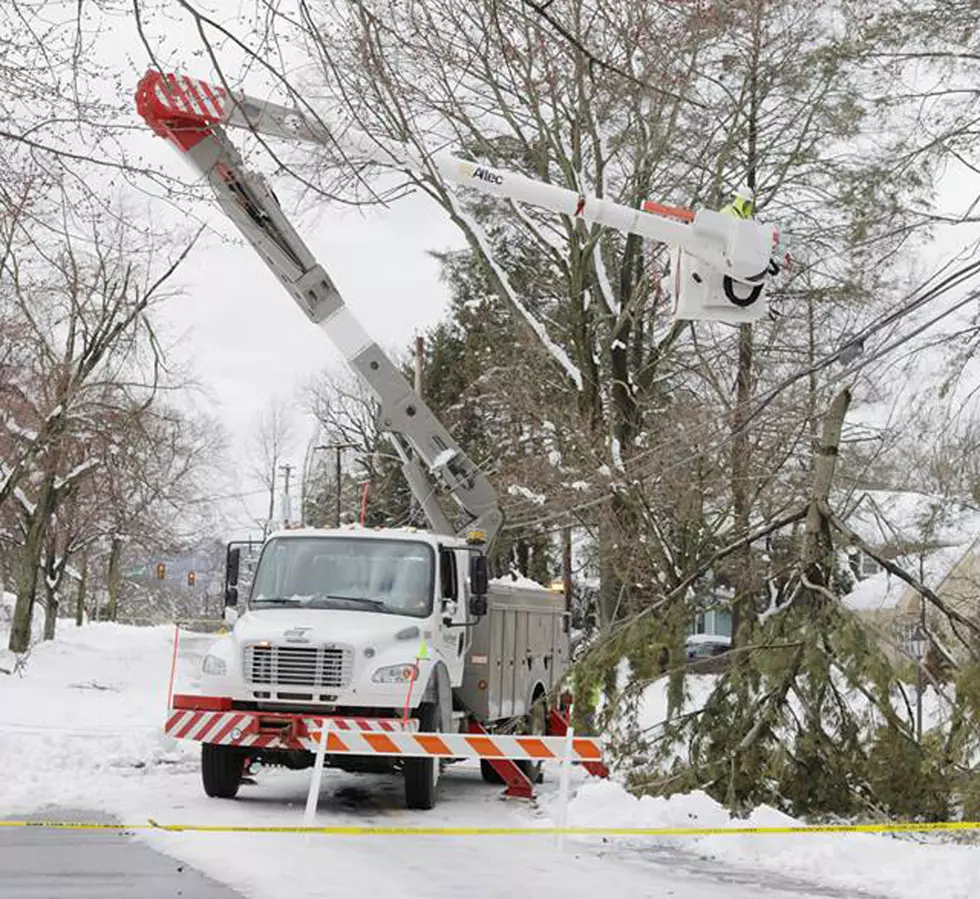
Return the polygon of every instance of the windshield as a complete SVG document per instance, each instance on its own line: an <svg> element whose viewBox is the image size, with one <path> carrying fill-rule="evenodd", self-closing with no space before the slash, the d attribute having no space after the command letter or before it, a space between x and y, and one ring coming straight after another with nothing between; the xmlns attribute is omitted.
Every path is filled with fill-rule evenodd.
<svg viewBox="0 0 980 899"><path fill-rule="evenodd" d="M313 538L272 539L263 550L252 586L249 606L260 608L287 608L299 606L314 608L337 608L425 617L432 609L435 555L426 543L375 539Z"/></svg>

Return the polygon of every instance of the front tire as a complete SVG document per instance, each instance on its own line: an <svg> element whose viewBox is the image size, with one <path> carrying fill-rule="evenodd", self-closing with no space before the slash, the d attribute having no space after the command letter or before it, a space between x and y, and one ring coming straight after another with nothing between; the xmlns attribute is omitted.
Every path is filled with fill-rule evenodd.
<svg viewBox="0 0 980 899"><path fill-rule="evenodd" d="M241 752L233 747L213 744L202 744L202 779L205 792L209 797L231 799L236 796L242 780L245 757Z"/></svg>
<svg viewBox="0 0 980 899"><path fill-rule="evenodd" d="M403 764L406 806L410 809L421 810L430 810L435 806L440 766L440 760L436 758L406 758ZM420 732L438 732L440 725L440 715L438 703L420 703L418 711L419 725Z"/></svg>

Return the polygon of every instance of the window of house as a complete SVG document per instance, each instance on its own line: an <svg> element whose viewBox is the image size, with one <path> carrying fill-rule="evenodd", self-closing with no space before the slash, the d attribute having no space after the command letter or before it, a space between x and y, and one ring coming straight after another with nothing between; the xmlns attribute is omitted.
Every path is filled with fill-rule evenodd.
<svg viewBox="0 0 980 899"><path fill-rule="evenodd" d="M717 610L713 613L714 617L714 628L713 633L719 636L732 637L732 613L728 610Z"/></svg>
<svg viewBox="0 0 980 899"><path fill-rule="evenodd" d="M880 565L871 557L863 552L858 553L858 560L859 578L864 579L872 576L878 573L881 569Z"/></svg>

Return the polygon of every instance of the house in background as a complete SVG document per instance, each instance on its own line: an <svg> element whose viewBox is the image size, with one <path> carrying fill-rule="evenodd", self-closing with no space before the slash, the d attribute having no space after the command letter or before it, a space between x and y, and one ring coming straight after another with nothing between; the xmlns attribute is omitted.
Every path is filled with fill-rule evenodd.
<svg viewBox="0 0 980 899"><path fill-rule="evenodd" d="M883 556L923 582L951 608L980 622L980 511L962 503L910 491L867 491L858 497L848 518L848 525ZM923 599L917 591L901 579L882 570L875 561L855 548L848 553L857 584L843 601L878 634L883 649L895 662L911 658L911 636L923 620L931 646L950 661L959 662L967 653L944 615Z"/></svg>
<svg viewBox="0 0 980 899"><path fill-rule="evenodd" d="M935 592L949 607L980 622L980 509L950 499L913 491L869 490L857 493L841 513L849 526L882 557L895 563ZM855 546L838 546L846 554L856 584L842 602L859 615L878 636L883 650L897 663L912 658L911 637L922 619L922 596L904 581L886 572L875 559ZM687 626L687 660L709 659L732 645L732 615L730 607L721 599L698 612ZM963 659L967 651L950 626L947 617L926 602L925 607L925 631L934 650L954 663Z"/></svg>
<svg viewBox="0 0 980 899"><path fill-rule="evenodd" d="M700 611L687 626L686 647L686 659L689 664L694 664L698 673L716 673L723 670L723 660L719 659L717 663L710 662L716 657L722 656L731 648L732 626L732 613L730 607L720 604L714 607Z"/></svg>

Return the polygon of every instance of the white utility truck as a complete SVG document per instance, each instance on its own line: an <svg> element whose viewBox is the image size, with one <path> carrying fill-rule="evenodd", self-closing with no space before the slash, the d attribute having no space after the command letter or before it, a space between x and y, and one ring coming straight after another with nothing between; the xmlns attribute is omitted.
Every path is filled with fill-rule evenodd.
<svg viewBox="0 0 980 899"><path fill-rule="evenodd" d="M150 71L139 83L136 107L154 131L172 142L211 185L219 204L311 321L321 327L377 397L382 427L397 451L408 484L431 530L303 529L278 532L265 541L246 596L238 593L240 546L229 549L226 600L233 631L214 643L203 662L201 695L174 695L165 730L176 737L201 742L204 789L211 796L233 797L252 763L307 767L319 749L329 764L356 771L402 770L408 807L432 808L442 764L458 758L479 758L486 780L507 783L510 795L530 796L543 760L567 757L604 774L597 739L565 739L568 706L557 695L569 663L569 619L564 596L539 588L488 582L486 550L503 524L494 488L347 308L332 281L290 224L265 180L246 169L224 126L237 127L268 136L332 145L331 135L295 110L254 99L196 79ZM344 133L356 152L384 165L415 171L432 167L459 184L669 243L680 250L677 271L690 280L686 307L698 317L739 323L763 316L776 229L709 210L680 222L673 214L633 209L438 152L422 159L412 149ZM454 518L446 512L446 499L456 505Z"/></svg>

